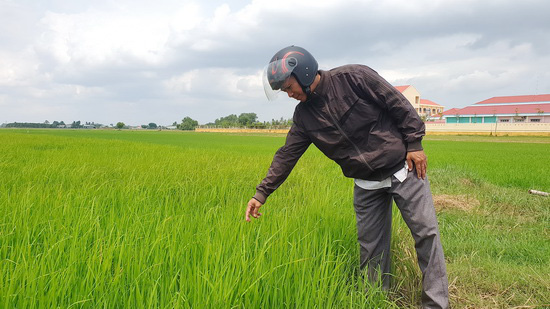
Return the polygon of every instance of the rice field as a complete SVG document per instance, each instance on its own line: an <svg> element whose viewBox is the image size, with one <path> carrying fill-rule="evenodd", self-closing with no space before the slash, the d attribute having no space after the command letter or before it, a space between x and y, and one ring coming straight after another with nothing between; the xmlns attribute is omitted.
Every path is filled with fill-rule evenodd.
<svg viewBox="0 0 550 309"><path fill-rule="evenodd" d="M246 135L149 131L69 130L0 130L0 307L7 308L299 308L415 308L420 298L419 276L411 237L398 212L394 211L393 257L395 278L392 290L387 294L363 282L360 272L352 200L353 181L342 176L338 166L326 158L314 147L310 147L289 178L262 208L263 218L247 224L244 219L245 205L266 173L274 153L284 142L283 135ZM543 306L550 303L550 199L526 194L528 188L550 192L550 174L548 170L550 139L495 138L491 141L446 139L439 136L424 143L429 160L429 175L436 203L449 274L451 300L454 308L505 308L517 306Z"/></svg>

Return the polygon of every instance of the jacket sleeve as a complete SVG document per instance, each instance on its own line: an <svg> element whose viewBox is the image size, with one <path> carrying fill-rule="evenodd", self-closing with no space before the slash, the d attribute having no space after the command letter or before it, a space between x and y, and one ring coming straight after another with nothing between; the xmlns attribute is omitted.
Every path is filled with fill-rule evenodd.
<svg viewBox="0 0 550 309"><path fill-rule="evenodd" d="M373 101L383 109L387 111L390 116L394 121L397 127L403 136L403 138L406 143L408 152L415 151L423 149L421 143L422 139L425 134L425 125L412 105L400 92L377 73L377 72L366 66L359 66L360 75L355 78L355 86L360 88L359 90L366 97L365 99Z"/></svg>
<svg viewBox="0 0 550 309"><path fill-rule="evenodd" d="M257 186L254 198L263 204L266 200L268 196L272 193L285 181L300 158L307 149L311 143L310 139L307 136L296 124L293 124L287 136L285 145L279 149L275 154L273 160L266 176L261 183Z"/></svg>

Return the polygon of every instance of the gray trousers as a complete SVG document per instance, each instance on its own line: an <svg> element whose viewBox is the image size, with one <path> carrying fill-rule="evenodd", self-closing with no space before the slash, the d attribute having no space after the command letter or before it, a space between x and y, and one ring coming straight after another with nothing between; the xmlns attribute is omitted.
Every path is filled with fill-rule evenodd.
<svg viewBox="0 0 550 309"><path fill-rule="evenodd" d="M365 190L355 184L354 193L354 205L356 213L361 269L367 267L368 281L377 282L381 276L383 288L388 289L390 277L390 247L392 212L392 200L394 200L414 238L419 267L422 273L422 308L448 308L449 304L448 285L445 262L438 227L437 221L428 179L418 179L413 168L402 183L392 176L391 187L373 190Z"/></svg>

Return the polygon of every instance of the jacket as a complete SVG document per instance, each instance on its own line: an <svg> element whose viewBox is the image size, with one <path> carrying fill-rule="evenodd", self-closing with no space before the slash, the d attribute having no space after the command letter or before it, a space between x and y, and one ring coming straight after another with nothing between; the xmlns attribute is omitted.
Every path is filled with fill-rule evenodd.
<svg viewBox="0 0 550 309"><path fill-rule="evenodd" d="M286 179L301 156L312 143L323 153L338 164L346 177L377 181L383 180L402 168L408 151L422 150L421 140L425 133L425 125L414 108L401 93L369 67L362 65L346 65L327 71L319 71L320 81L307 101L299 103L296 107L293 118L293 124L288 133L285 144L276 153L266 176L256 189L255 199L264 204L269 195L279 187Z"/></svg>

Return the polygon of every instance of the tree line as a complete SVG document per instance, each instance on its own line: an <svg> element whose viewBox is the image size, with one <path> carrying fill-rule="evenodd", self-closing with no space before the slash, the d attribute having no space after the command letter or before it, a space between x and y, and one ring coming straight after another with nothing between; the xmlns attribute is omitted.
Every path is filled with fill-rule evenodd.
<svg viewBox="0 0 550 309"><path fill-rule="evenodd" d="M56 128L60 126L65 126L65 123L62 121L55 121L51 123L48 121L43 122L45 123L30 123L26 122L20 123L17 122L5 124L7 128ZM80 120L78 123L80 124Z"/></svg>
<svg viewBox="0 0 550 309"><path fill-rule="evenodd" d="M74 121L70 124L67 124L63 121L54 121L50 123L47 119L46 121L42 123L20 122L9 123L5 124L5 128L58 128L62 127L63 128L68 127L77 129L91 126L94 127L102 127L105 125L101 124L92 122L87 122L84 124L81 123L81 121Z"/></svg>
<svg viewBox="0 0 550 309"><path fill-rule="evenodd" d="M282 116L279 120L273 119L269 121L258 122L258 118L256 113L242 113L238 116L233 114L223 117L218 118L213 122L205 124L205 126L212 126L225 128L236 127L263 128L271 127L275 126L282 127L289 127L293 124L291 119L284 119Z"/></svg>
<svg viewBox="0 0 550 309"><path fill-rule="evenodd" d="M216 121L205 124L205 126L211 126L223 128L242 127L254 128L285 127L290 127L292 124L292 120L283 118L260 122L256 113L241 113L240 115L232 114L214 120ZM79 121L73 121L71 125L67 125L62 121L54 121L51 123L47 120L43 123L30 123L26 122L18 123L19 122L5 124L5 127L10 128L52 128L67 127L75 129L87 127L104 127L103 125L92 122L87 122L83 124ZM175 122L171 125L180 130L193 130L200 125L198 121L187 116L179 123ZM141 128L146 129L156 129L161 127L152 122L146 125L141 125ZM111 124L110 127L121 129L127 127L124 122L119 122L115 125Z"/></svg>

